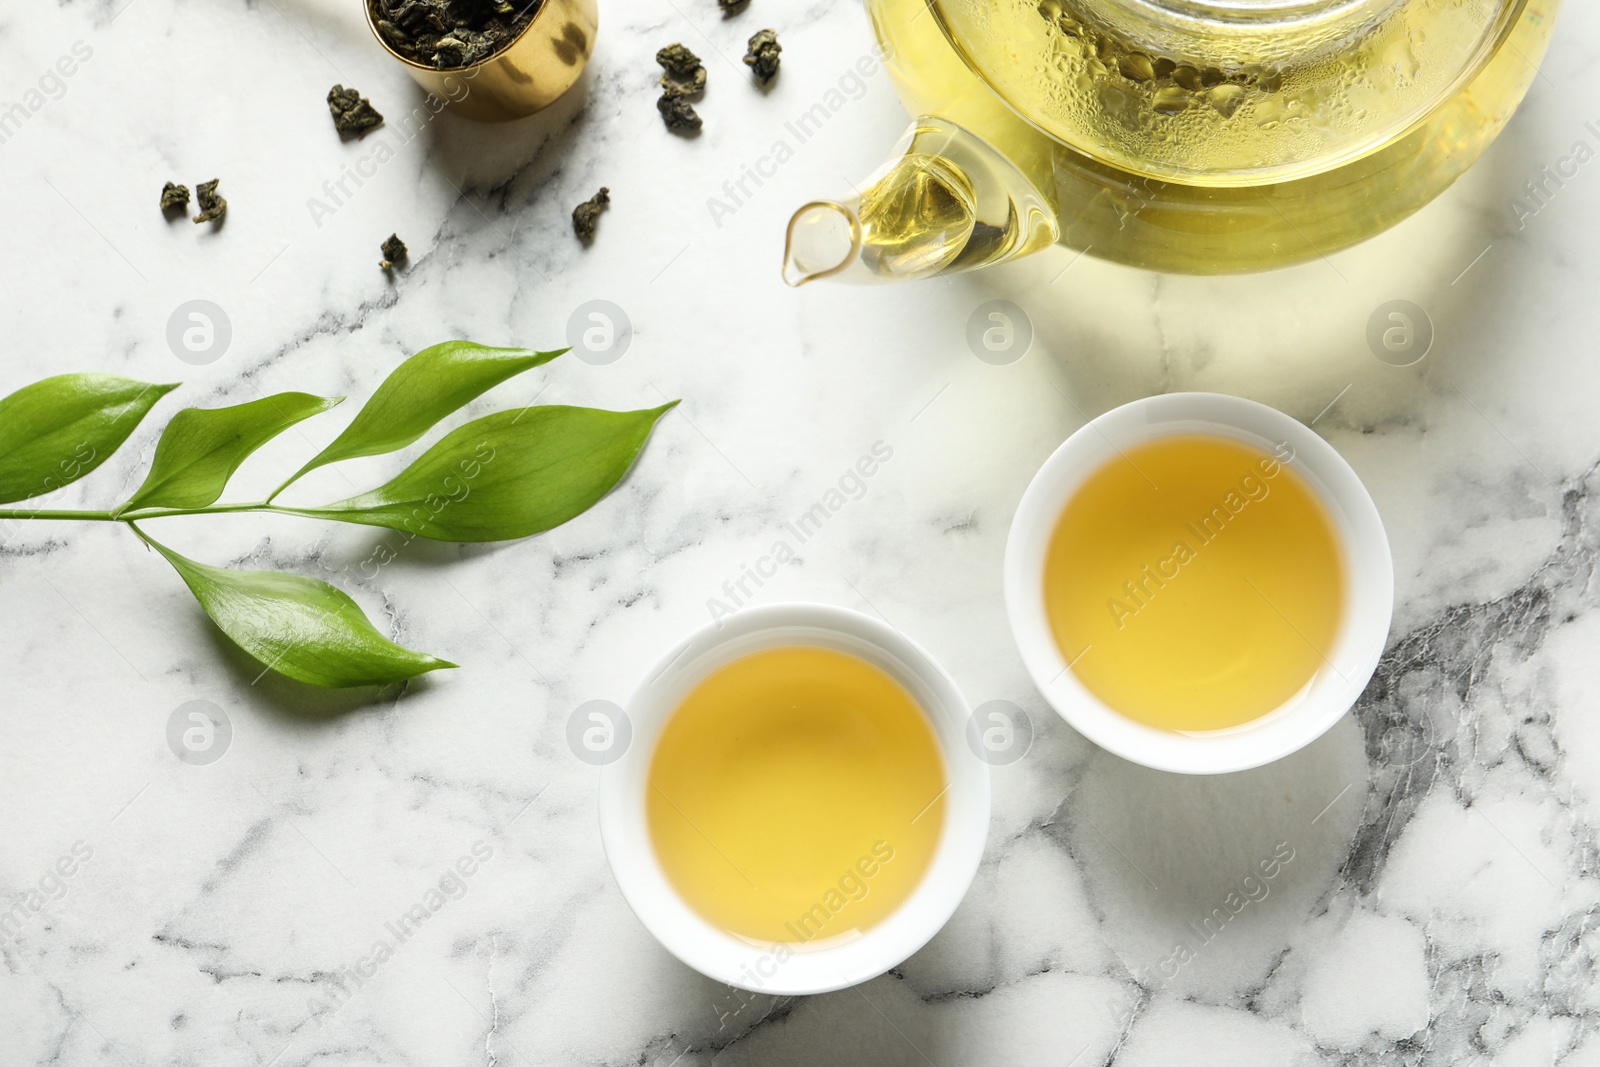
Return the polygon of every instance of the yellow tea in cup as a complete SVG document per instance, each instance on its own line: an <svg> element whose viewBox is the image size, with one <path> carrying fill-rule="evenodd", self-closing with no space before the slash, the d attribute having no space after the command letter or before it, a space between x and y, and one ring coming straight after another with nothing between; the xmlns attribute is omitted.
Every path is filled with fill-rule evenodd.
<svg viewBox="0 0 1600 1067"><path fill-rule="evenodd" d="M1346 577L1339 536L1316 491L1279 455L1221 436L1189 434L1158 438L1126 449L1092 474L1070 498L1052 535L1045 566L1045 606L1055 640L1074 674L1100 700L1123 715L1151 726L1180 731L1216 730L1252 721L1292 701L1327 664L1344 612Z"/></svg>
<svg viewBox="0 0 1600 1067"><path fill-rule="evenodd" d="M944 825L946 771L937 739L921 707L902 685L876 666L843 651L794 645L754 652L719 668L695 686L671 715L650 761L646 803L649 832L659 864L681 898L707 921L736 935L767 942L805 942L865 931L892 913L912 894L932 860Z"/></svg>

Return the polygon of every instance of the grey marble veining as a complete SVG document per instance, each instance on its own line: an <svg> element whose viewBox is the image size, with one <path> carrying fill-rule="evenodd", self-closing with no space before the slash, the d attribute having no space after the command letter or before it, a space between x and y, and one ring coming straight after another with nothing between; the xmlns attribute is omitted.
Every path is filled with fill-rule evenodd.
<svg viewBox="0 0 1600 1067"><path fill-rule="evenodd" d="M170 411L290 389L363 398L402 355L448 336L553 348L583 302L612 300L634 324L631 348L605 367L566 358L496 390L454 421L532 399L638 408L681 396L624 487L580 520L529 541L483 547L411 543L373 576L363 568L383 533L258 515L162 520L157 534L196 559L341 578L385 633L464 665L405 687L329 694L266 675L213 631L165 563L109 524L27 523L0 531L5 744L0 753L0 887L25 913L0 946L0 1064L791 1064L1600 1065L1595 974L1600 776L1595 405L1600 177L1586 164L1530 214L1524 184L1595 136L1588 79L1600 54L1600 14L1572 2L1529 101L1485 160L1429 210L1363 247L1275 275L1225 279L1157 277L1054 251L994 271L897 288L784 288L776 268L791 208L869 173L906 120L881 70L729 212L726 190L867 53L871 35L855 3L770 4L723 21L709 0L606 4L597 53L578 90L532 121L492 128L443 117L341 143L322 104L329 84L356 85L394 119L421 96L369 41L355 0L78 1L0 13L0 114L21 101L29 115L0 142L2 390L78 368L184 383L110 463L63 495L58 507L102 507L132 492ZM650 660L730 597L729 588L880 441L893 455L744 603L815 598L883 615L942 659L974 702L1006 698L1028 710L1038 735L1025 760L996 770L991 844L970 895L947 929L891 975L827 997L781 999L732 991L691 973L652 942L615 891L597 838L594 771L566 749L566 717L586 699L624 700ZM1086 418L1141 395L1184 388L1231 391L1313 422L1371 487L1396 552L1397 613L1385 661L1360 705L1317 744L1271 768L1207 780L1152 773L1093 749L1034 693L1007 634L998 578L1010 514L1038 463ZM706 57L711 77L698 138L667 134L654 110L654 49L679 38ZM1371 311L1392 298L1424 307L1437 332L1427 359L1403 369L1378 362L1363 339ZM1033 321L1034 348L1008 367L975 360L963 338L969 314L995 297L1016 301ZM266 492L338 431L355 405L286 433L241 469L230 497ZM165 736L173 711L197 698L223 707L234 731L223 758L203 767L179 762ZM217 362L190 367L167 346L168 317L193 298L224 309L233 340ZM154 206L161 182L215 178L231 206L220 229L163 221ZM412 450L316 472L291 493L315 502L386 477ZM765 24L781 31L784 72L764 94L737 62L747 36ZM592 248L572 240L568 211L604 184L614 200ZM390 281L377 267L379 242L394 230L412 247L412 265ZM61 56L76 57L72 76L41 82Z"/></svg>

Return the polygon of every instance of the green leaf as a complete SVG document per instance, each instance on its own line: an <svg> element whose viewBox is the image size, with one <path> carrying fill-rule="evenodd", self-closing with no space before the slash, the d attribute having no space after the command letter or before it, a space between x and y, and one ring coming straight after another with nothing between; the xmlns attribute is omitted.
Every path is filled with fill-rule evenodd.
<svg viewBox="0 0 1600 1067"><path fill-rule="evenodd" d="M150 472L143 484L117 514L151 507L202 508L219 499L229 479L246 458L268 441L300 421L336 406L343 398L329 398L289 391L235 406L213 409L185 408L173 416L159 440Z"/></svg>
<svg viewBox="0 0 1600 1067"><path fill-rule="evenodd" d="M388 453L413 443L440 421L492 387L521 372L553 360L568 349L542 352L511 348L492 348L465 341L450 341L424 349L401 363L381 384L348 427L338 437L278 489L273 496L311 470L341 460Z"/></svg>
<svg viewBox="0 0 1600 1067"><path fill-rule="evenodd" d="M565 406L540 406L497 412L453 430L392 481L372 491L321 508L295 509L300 514L396 529L439 540L474 542L521 538L553 528L584 512L608 493L626 474L658 419L678 401L654 409L624 412Z"/></svg>
<svg viewBox="0 0 1600 1067"><path fill-rule="evenodd" d="M192 561L140 534L172 564L211 619L234 642L267 667L299 681L327 688L388 684L457 665L398 645L378 632L351 597L327 583L291 573L231 570Z"/></svg>
<svg viewBox="0 0 1600 1067"><path fill-rule="evenodd" d="M153 384L107 374L65 374L37 381L0 400L0 504L42 495L86 476L114 454L158 400L178 384Z"/></svg>

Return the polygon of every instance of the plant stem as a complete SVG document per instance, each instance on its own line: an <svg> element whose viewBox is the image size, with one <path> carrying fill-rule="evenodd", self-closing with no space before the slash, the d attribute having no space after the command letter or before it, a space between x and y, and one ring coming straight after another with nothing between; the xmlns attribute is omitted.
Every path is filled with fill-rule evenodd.
<svg viewBox="0 0 1600 1067"><path fill-rule="evenodd" d="M270 504L277 496L311 470L315 468L309 463L297 471L265 497L264 503Z"/></svg>
<svg viewBox="0 0 1600 1067"><path fill-rule="evenodd" d="M123 520L137 520L184 515L215 514L265 511L286 513L288 509L282 509L261 501L237 504L216 504L198 508L165 508L149 507L123 513L117 517Z"/></svg>
<svg viewBox="0 0 1600 1067"><path fill-rule="evenodd" d="M34 519L57 520L107 521L114 521L111 512L106 510L16 509L0 509L0 520L19 520Z"/></svg>
<svg viewBox="0 0 1600 1067"><path fill-rule="evenodd" d="M130 522L136 520L191 515L260 512L301 515L305 509L279 507L266 502L246 503L213 505L196 508L145 508L118 514L108 510L16 509L0 509L0 520L61 520Z"/></svg>
<svg viewBox="0 0 1600 1067"><path fill-rule="evenodd" d="M265 503L269 504L280 494L299 478L301 472L297 472L272 491L265 499Z"/></svg>

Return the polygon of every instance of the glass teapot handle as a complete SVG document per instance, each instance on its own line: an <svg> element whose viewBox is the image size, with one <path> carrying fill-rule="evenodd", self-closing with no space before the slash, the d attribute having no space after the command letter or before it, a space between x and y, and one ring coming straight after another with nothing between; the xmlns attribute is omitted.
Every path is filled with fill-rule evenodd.
<svg viewBox="0 0 1600 1067"><path fill-rule="evenodd" d="M828 277L857 282L903 280L955 273L1002 262L1046 248L1057 240L1059 230L1052 198L1037 188L1016 165L982 139L957 124L933 115L916 118L897 144L896 153L856 197L808 202L796 211L788 226L783 271L784 280L793 286Z"/></svg>

